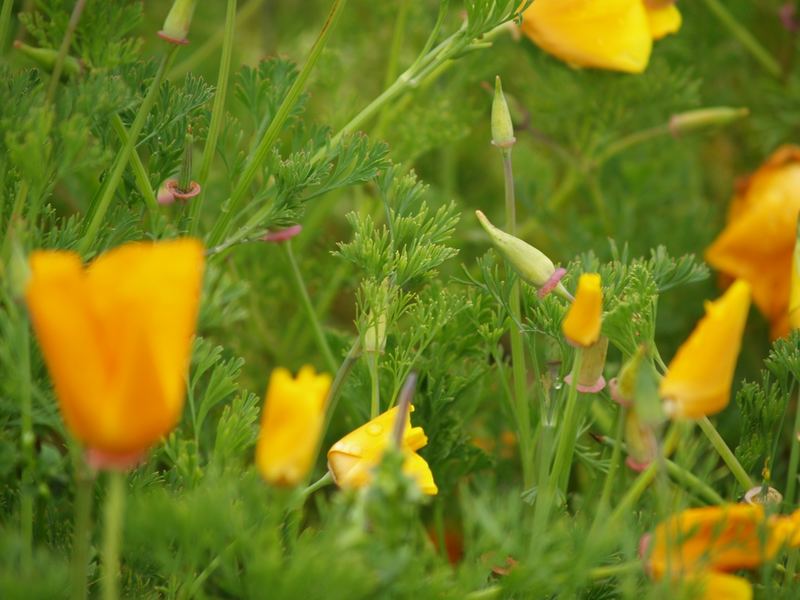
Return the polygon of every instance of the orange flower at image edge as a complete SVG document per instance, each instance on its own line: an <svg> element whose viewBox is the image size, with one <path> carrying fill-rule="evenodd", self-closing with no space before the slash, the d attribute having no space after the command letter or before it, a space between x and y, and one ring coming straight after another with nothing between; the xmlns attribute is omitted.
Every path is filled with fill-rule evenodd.
<svg viewBox="0 0 800 600"><path fill-rule="evenodd" d="M574 66L605 69L633 73L642 73L648 65L653 41L678 31L681 25L681 15L671 0L535 0L523 14L522 31L541 48L550 54Z"/></svg>
<svg viewBox="0 0 800 600"><path fill-rule="evenodd" d="M756 568L766 561L773 559L781 548L800 546L800 510L789 516L776 515L767 517L762 506L733 504L729 505L688 509L658 525L652 534L642 539L642 552L648 570L653 579L680 578L703 589L703 598L749 598L753 596L749 583L744 579L724 574L731 571Z"/></svg>
<svg viewBox="0 0 800 600"><path fill-rule="evenodd" d="M325 403L331 383L331 377L327 374L316 374L312 366L302 367L295 379L288 370L281 368L275 369L271 375L262 414L261 427L256 450L256 464L265 480L276 485L295 486L304 481L313 464L325 416Z"/></svg>
<svg viewBox="0 0 800 600"><path fill-rule="evenodd" d="M754 174L739 185L729 210L727 225L707 250L705 256L709 264L729 277L743 279L751 285L754 303L771 324L771 335L773 339L784 336L789 330L789 301L793 251L795 246L797 221L800 213L800 147L784 146L776 151Z"/></svg>
<svg viewBox="0 0 800 600"><path fill-rule="evenodd" d="M87 449L106 463L123 463L140 455L172 429L180 418L184 402L185 380L198 311L204 261L203 245L197 240L183 239L174 241L129 243L105 253L84 269L78 254L65 251L36 251L30 257L31 276L25 294L33 325L55 388L62 414L69 429Z"/></svg>

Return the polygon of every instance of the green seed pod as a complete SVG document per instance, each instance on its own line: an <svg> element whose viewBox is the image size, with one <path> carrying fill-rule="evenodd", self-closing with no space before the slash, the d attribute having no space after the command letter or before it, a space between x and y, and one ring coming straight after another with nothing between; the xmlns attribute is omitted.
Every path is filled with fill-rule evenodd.
<svg viewBox="0 0 800 600"><path fill-rule="evenodd" d="M550 282L551 278L556 272L555 265L545 254L522 240L510 235L495 227L479 209L476 214L482 226L489 236L495 248L511 265L523 280L534 287L541 288ZM553 288L555 292L569 300L573 299L569 293L559 281Z"/></svg>
<svg viewBox="0 0 800 600"><path fill-rule="evenodd" d="M496 76L494 97L492 105L491 118L492 143L499 148L509 148L514 145L515 141L513 125L508 105L505 97L503 93L500 77Z"/></svg>

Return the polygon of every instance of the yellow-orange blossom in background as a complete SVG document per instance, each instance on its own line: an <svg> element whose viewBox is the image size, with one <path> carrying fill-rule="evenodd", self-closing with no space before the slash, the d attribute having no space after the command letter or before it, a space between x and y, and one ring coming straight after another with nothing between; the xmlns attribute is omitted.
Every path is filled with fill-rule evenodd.
<svg viewBox="0 0 800 600"><path fill-rule="evenodd" d="M66 251L36 251L30 257L31 276L24 293L34 328L54 385L63 418L73 435L104 464L124 463L141 454L172 429L180 418L184 403L186 376L198 311L205 254L200 242L192 238L171 241L127 243L102 255L85 268L77 254Z"/></svg>

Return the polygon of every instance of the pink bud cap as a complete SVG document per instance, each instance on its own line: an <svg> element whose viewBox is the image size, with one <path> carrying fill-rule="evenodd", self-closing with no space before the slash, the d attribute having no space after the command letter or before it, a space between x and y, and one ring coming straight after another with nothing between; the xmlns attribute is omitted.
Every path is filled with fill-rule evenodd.
<svg viewBox="0 0 800 600"><path fill-rule="evenodd" d="M589 385L584 385L580 383L577 383L576 388L579 392L584 393L597 393L601 391L605 388L606 384L605 378L601 375L593 384ZM572 375L568 374L564 379L565 383L568 385L572 385Z"/></svg>
<svg viewBox="0 0 800 600"><path fill-rule="evenodd" d="M290 240L298 235L302 230L302 225L297 224L287 228L269 232L262 237L261 240L272 243L279 243Z"/></svg>
<svg viewBox="0 0 800 600"><path fill-rule="evenodd" d="M625 398L622 394L619 388L619 379L615 377L608 381L609 391L610 395L613 401L625 408L630 408L632 404L629 399Z"/></svg>
<svg viewBox="0 0 800 600"><path fill-rule="evenodd" d="M128 471L139 465L144 459L145 455L145 451L139 451L123 454L111 454L100 450L89 448L86 452L86 459L88 466L94 470Z"/></svg>
<svg viewBox="0 0 800 600"><path fill-rule="evenodd" d="M544 298L557 287L559 283L566 273L566 269L558 267L543 285L539 289L537 293L539 298Z"/></svg>
<svg viewBox="0 0 800 600"><path fill-rule="evenodd" d="M639 473L643 471L650 466L651 462L650 461L640 462L629 456L625 461L627 466L632 470Z"/></svg>
<svg viewBox="0 0 800 600"><path fill-rule="evenodd" d="M177 200L187 200L200 194L202 188L201 188L200 184L195 181L190 182L188 190L181 190L179 187L178 181L174 179L170 179L165 182L164 186L172 195Z"/></svg>

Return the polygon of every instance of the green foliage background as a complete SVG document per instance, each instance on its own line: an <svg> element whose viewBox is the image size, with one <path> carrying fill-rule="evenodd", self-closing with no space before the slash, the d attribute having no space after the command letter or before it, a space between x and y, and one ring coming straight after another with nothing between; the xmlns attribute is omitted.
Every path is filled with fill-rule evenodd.
<svg viewBox="0 0 800 600"><path fill-rule="evenodd" d="M533 530L529 514L538 489L523 489L515 447L502 445L514 423L506 400L509 275L472 214L476 208L503 223L503 174L499 153L489 142L490 85L499 73L510 103L518 140L513 155L520 235L567 269L569 290L585 269L602 272L606 297L605 333L613 341L606 372L610 378L640 343L655 342L662 357L669 358L719 289L701 262L703 250L721 229L736 178L753 170L778 146L795 140L800 126L797 33L786 30L776 14L784 2L733 0L724 4L783 66L780 81L766 73L702 2L679 2L684 24L679 33L656 43L648 70L641 76L572 69L507 30L491 33L491 47L468 46L340 138L337 133L416 60L442 8L436 0L349 1L296 105L255 177L227 235L212 246L182 423L128 479L122 578L124 596L134 598L673 598L676 591L635 569L604 577L603 567L636 560L639 537L669 512L708 501L666 477L658 480L617 528L588 534L610 454L587 433L610 435L617 408L605 394L585 410L568 497L544 530ZM67 595L77 449L65 430L19 295L25 255L34 248L78 248L121 142L114 118L130 128L167 45L156 37L169 3L89 0L69 52L84 63L83 74L63 78L52 106L45 99L49 74L6 42L0 62L0 288L0 598L55 598ZM300 524L285 517L295 497L261 482L252 464L263 390L273 367L335 369L368 330L376 312L387 314L387 345L378 367L381 407L390 406L411 370L420 374L414 418L431 440L422 453L433 469L441 494L427 501L398 472L397 456L384 461L371 488L361 493L318 492L309 499ZM205 184L197 233L209 241L223 207L302 66L330 7L330 0L256 2L240 1L248 16L237 26L226 111L209 179ZM718 419L720 430L755 480L769 464L773 483L786 481L798 368L797 335L769 349L766 323L753 310L739 362L736 399ZM200 2L189 35L192 44L178 52L136 142L152 190L180 170L191 125L195 173L200 164L214 97L226 3ZM84 253L86 259L128 240L184 236L192 226L190 206L148 207L134 172L127 167L97 237ZM532 386L560 412L565 395L559 380L569 371L573 353L559 334L565 303L524 288L524 323L535 362ZM667 123L673 114L706 106L747 106L750 117L720 129L676 137L660 136L599 162L604 149L628 135ZM11 3L11 35L36 47L58 49L73 5L64 0ZM743 493L698 430L686 431L674 460L730 502ZM323 448L368 419L374 374L364 357L355 359ZM470 44L514 13L514 1L444 2L439 42L459 29L465 9L471 16ZM751 575L759 598L796 598L798 583L766 569ZM296 259L335 363L326 358L302 307L291 264ZM258 241L264 230L303 223L291 249ZM89 574L93 592L98 588L101 517L97 508ZM464 558L452 566L435 544L447 534L459 539ZM24 498L32 498L33 553L27 553ZM618 501L636 476L624 470L613 493ZM492 573L508 556L519 562L505 577ZM96 508L102 505L106 484L101 476L94 489ZM404 34L393 47L399 13L405 15ZM27 191L21 211L14 207L23 185Z"/></svg>

